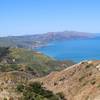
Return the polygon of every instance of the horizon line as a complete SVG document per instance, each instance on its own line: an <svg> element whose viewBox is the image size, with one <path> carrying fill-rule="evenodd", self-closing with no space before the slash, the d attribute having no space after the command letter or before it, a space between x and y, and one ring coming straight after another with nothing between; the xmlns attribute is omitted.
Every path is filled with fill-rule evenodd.
<svg viewBox="0 0 100 100"><path fill-rule="evenodd" d="M0 36L0 38L5 37L14 37L19 36L17 37L24 36L28 36L35 35L39 35L51 33L64 32L76 32L85 33L96 34L100 34L99 32L97 33L96 33L92 32L94 33L90 32L79 31L71 30L67 30L63 31L52 31L41 33L32 33L20 34L18 32L18 36L16 32L15 34L17 35L6 35L2 36L4 35Z"/></svg>

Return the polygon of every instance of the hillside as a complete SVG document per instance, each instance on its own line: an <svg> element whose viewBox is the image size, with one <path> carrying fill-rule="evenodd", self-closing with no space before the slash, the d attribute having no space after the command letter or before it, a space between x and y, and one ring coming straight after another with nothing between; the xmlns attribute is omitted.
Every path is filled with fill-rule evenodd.
<svg viewBox="0 0 100 100"><path fill-rule="evenodd" d="M53 72L48 75L45 77L41 78L37 80L38 79L34 80L31 80L31 82L38 81L42 82L44 87L47 89L48 89L54 92L54 93L58 93L63 94L66 99L64 100L100 100L100 61L86 61L82 62L78 64L76 64L68 68L67 68L64 70L56 72Z"/></svg>
<svg viewBox="0 0 100 100"><path fill-rule="evenodd" d="M39 52L29 50L20 48L0 48L0 100L100 100L100 61L84 61L77 64L72 63L74 62L64 61L58 61Z"/></svg>
<svg viewBox="0 0 100 100"><path fill-rule="evenodd" d="M0 100L99 100L100 98L100 61L84 61L77 64L71 65L74 63L70 62L61 62L57 61L54 59L44 55L38 52L25 49L17 48L1 48L0 51L1 52L0 55Z"/></svg>
<svg viewBox="0 0 100 100"><path fill-rule="evenodd" d="M0 58L1 59L0 62L0 72L18 71L23 71L27 73L31 73L33 75L38 76L42 76L47 74L54 70L60 70L65 68L66 67L70 66L70 65L74 64L73 62L69 61L63 62L65 61L58 61L41 53L39 52L29 50L20 48L4 48L3 51L1 47L0 51L1 49L1 54L2 54Z"/></svg>
<svg viewBox="0 0 100 100"><path fill-rule="evenodd" d="M0 50L0 100L59 100L60 97L52 92L53 91L45 90L42 86L42 84L38 83L34 83L30 84L33 86L28 85L28 81L35 78L39 77L44 76L55 70L56 71L61 70L73 64L75 64L74 63L70 61L62 62L56 60L43 54L39 52L33 51L27 49L17 48L9 48L1 47ZM37 91L33 90L34 88L38 90ZM53 99L54 97L56 99ZM50 99L51 97L52 99ZM24 95L25 94L27 95Z"/></svg>

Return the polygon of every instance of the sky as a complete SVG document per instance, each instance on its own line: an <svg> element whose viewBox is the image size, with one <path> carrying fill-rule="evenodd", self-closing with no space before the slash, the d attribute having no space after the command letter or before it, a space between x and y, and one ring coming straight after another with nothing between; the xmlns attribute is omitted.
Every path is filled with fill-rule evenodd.
<svg viewBox="0 0 100 100"><path fill-rule="evenodd" d="M37 34L49 32L59 31L63 31L67 30L72 31L78 31L94 33L100 33L100 0L0 0L0 36L20 35L33 34Z"/></svg>

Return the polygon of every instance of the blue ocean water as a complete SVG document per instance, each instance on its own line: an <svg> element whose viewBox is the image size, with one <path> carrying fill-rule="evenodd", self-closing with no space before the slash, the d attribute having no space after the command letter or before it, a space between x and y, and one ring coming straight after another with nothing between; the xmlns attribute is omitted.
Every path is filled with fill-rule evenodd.
<svg viewBox="0 0 100 100"><path fill-rule="evenodd" d="M59 60L72 60L76 62L78 62L84 60L100 60L100 40L98 39L88 39L84 40L74 40L60 41L56 41L50 42L47 46L38 48L37 50L47 55L55 58Z"/></svg>

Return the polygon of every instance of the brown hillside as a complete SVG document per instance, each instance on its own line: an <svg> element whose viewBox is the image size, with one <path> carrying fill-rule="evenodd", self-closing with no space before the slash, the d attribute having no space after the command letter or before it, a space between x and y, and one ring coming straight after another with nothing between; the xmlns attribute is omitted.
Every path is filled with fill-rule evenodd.
<svg viewBox="0 0 100 100"><path fill-rule="evenodd" d="M100 61L85 61L83 62L82 62L78 64L76 64L70 67L65 69L65 70L57 72L53 72L47 76L42 78L38 79L39 80L42 82L43 82L44 87L45 87L50 90L54 92L55 93L57 93L62 92L64 95L66 99L67 100L100 100ZM37 81L36 79L35 81Z"/></svg>
<svg viewBox="0 0 100 100"><path fill-rule="evenodd" d="M12 71L10 72L6 72L0 73L0 100L6 100L3 98L6 98L8 100L11 98L15 98L10 100L14 100L18 100L18 97L21 97L21 93L17 93L16 90L16 86L21 83L25 84L28 80L32 78L33 77L29 74L24 72L18 71Z"/></svg>

